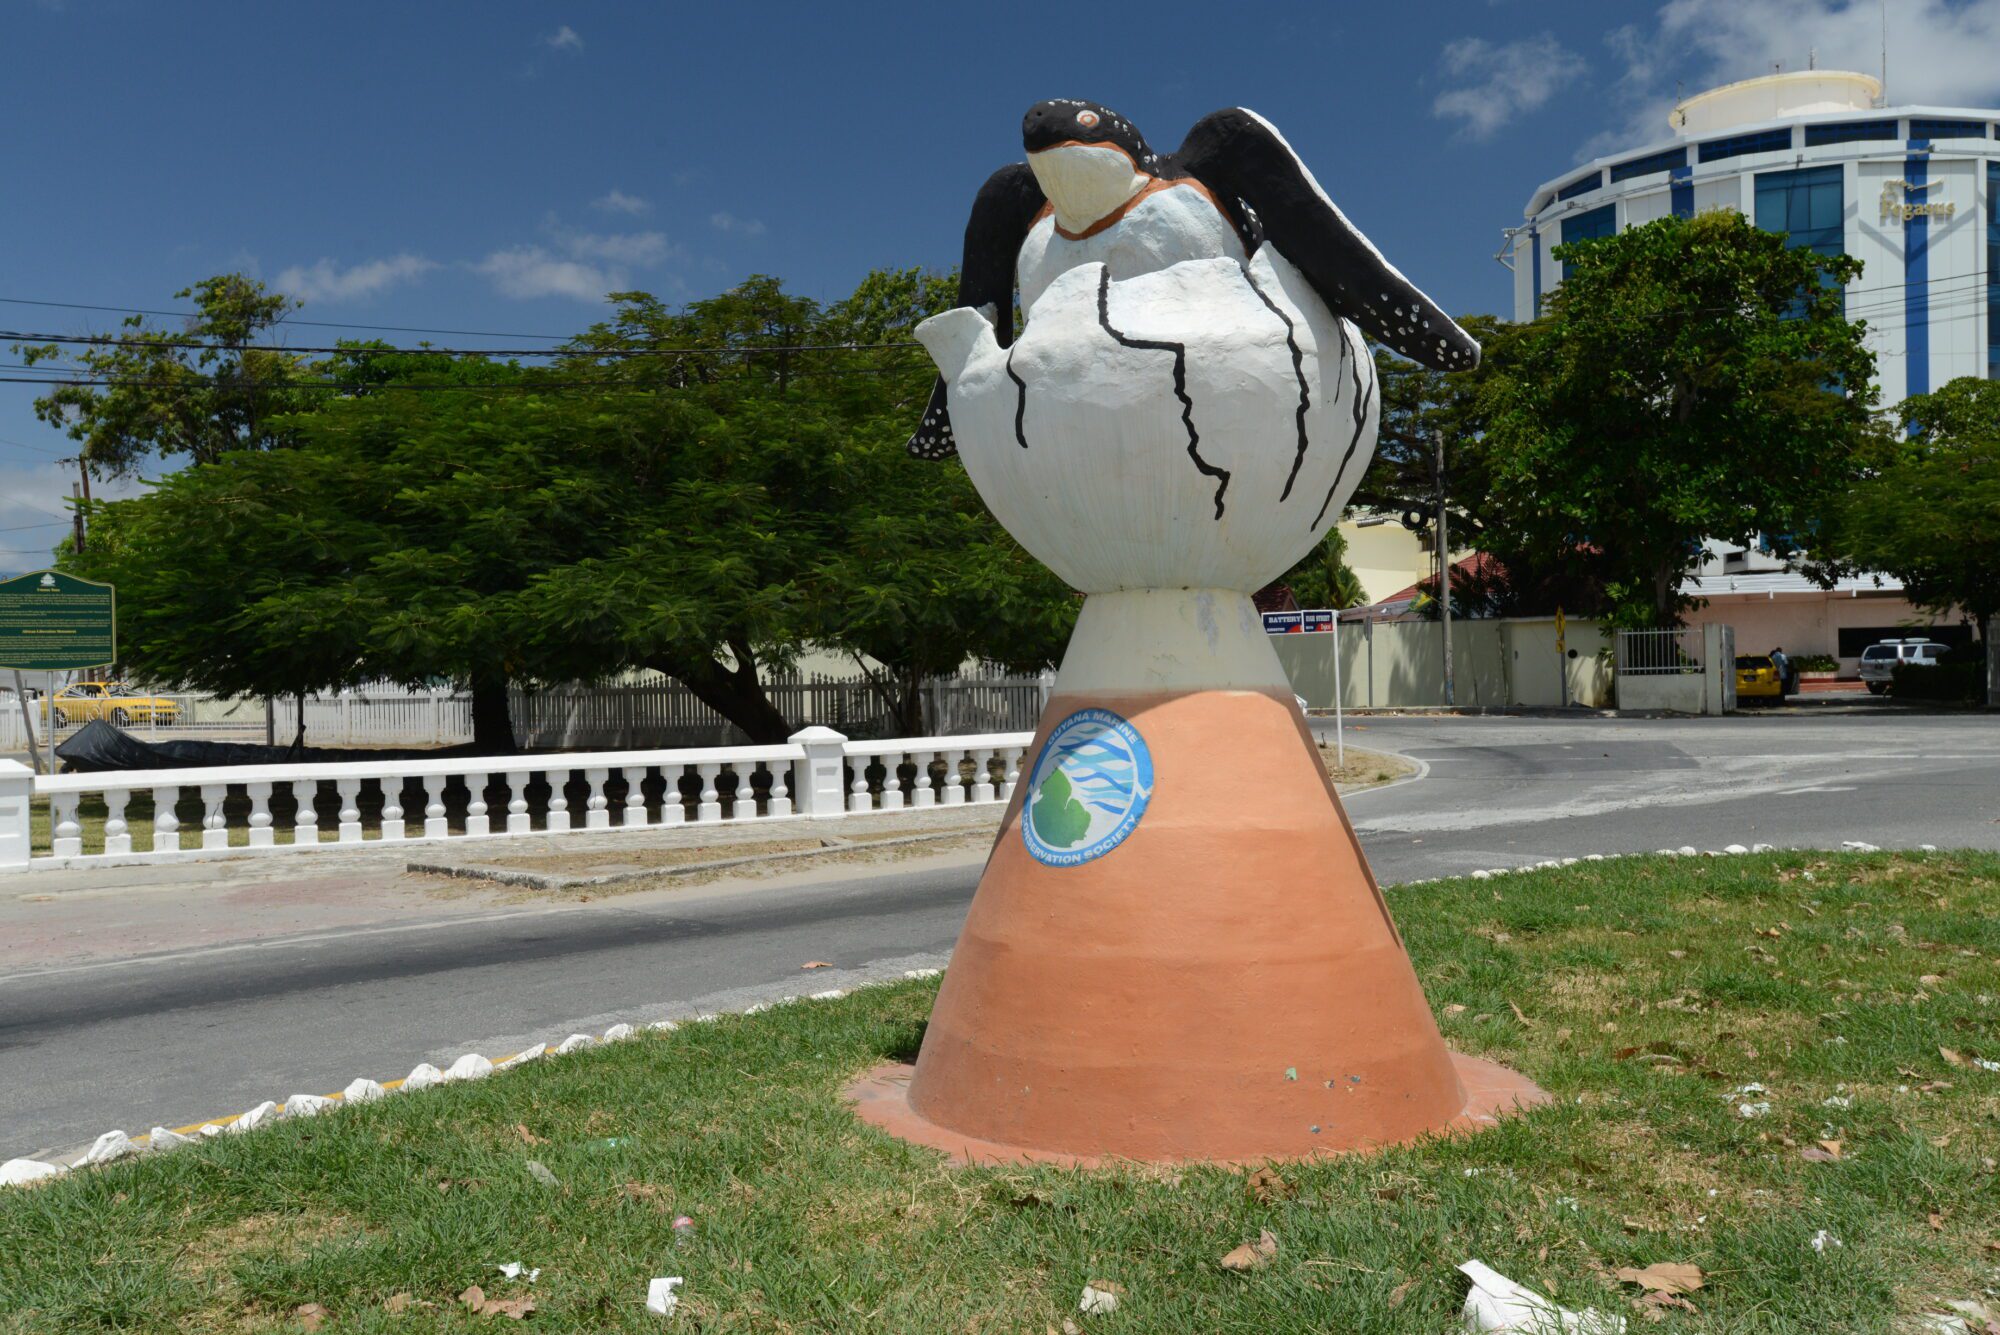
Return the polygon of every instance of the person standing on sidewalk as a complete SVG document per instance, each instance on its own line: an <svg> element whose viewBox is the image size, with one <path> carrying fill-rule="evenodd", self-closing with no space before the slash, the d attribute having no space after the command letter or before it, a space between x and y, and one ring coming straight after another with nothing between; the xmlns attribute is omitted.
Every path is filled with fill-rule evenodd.
<svg viewBox="0 0 2000 1335"><path fill-rule="evenodd" d="M1780 680L1781 698L1796 692L1797 686L1794 668L1791 660L1781 647L1775 647L1770 655Z"/></svg>

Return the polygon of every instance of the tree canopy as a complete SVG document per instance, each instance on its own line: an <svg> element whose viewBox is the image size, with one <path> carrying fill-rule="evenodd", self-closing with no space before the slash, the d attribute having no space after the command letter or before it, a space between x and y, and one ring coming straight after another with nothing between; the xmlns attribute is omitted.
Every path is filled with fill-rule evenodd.
<svg viewBox="0 0 2000 1335"><path fill-rule="evenodd" d="M1883 439L1870 461L1872 465L1835 505L1825 532L1829 552L1856 569L1884 571L1900 580L1912 602L1938 612L1961 611L1978 621L1991 655L1995 616L2000 616L2000 383L1970 377L1953 380L1933 393L1908 398L1898 406L1906 435Z"/></svg>
<svg viewBox="0 0 2000 1335"><path fill-rule="evenodd" d="M231 694L289 694L385 678L411 683L453 680L473 690L476 743L496 750L511 744L507 685L598 679L638 666L667 672L761 743L794 730L764 691L769 672L814 645L864 660L898 728L922 732L920 682L974 657L1032 670L1054 659L1075 612L1069 593L988 517L960 467L919 465L901 452L908 417L928 392L932 370L906 343L911 326L948 297L933 275L873 273L849 299L822 307L763 277L679 311L634 292L545 369L497 365L483 359L355 344L297 371L314 388L270 424L271 438L194 460L136 499L91 505L95 542L69 564L121 586L127 668L159 680Z"/></svg>
<svg viewBox="0 0 2000 1335"><path fill-rule="evenodd" d="M1493 340L1471 406L1482 434L1453 442L1454 466L1468 470L1453 485L1498 556L1559 573L1590 572L1602 586L1607 613L1621 625L1674 624L1687 603L1679 588L1707 538L1750 544L1761 535L1781 548L1798 546L1855 476L1879 432L1872 362L1861 324L1844 319L1842 285L1860 272L1860 262L1796 247L1729 210L1668 218L1602 238L1556 248L1567 274L1540 317Z"/></svg>

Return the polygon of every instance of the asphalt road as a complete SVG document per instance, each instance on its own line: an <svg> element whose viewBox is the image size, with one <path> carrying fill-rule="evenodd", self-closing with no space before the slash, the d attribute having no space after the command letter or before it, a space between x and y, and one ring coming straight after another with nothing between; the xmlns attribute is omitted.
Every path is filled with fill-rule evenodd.
<svg viewBox="0 0 2000 1335"><path fill-rule="evenodd" d="M389 1079L425 1059L441 1065L465 1050L497 1055L534 1041L861 981L943 962L960 926L982 859L967 855L914 869L846 870L758 885L616 897L585 905L509 907L155 953L0 971L0 1157L75 1147L104 1129L178 1125L298 1092L330 1093L358 1074ZM1703 719L1374 718L1352 726L1351 741L1423 761L1423 778L1349 797L1348 808L1379 877L1388 884L1560 856L1753 842L1830 847L1858 838L1889 848L1929 844L2000 849L2000 723L1990 718L1926 717L1866 708ZM836 969L801 974L806 960L830 961Z"/></svg>

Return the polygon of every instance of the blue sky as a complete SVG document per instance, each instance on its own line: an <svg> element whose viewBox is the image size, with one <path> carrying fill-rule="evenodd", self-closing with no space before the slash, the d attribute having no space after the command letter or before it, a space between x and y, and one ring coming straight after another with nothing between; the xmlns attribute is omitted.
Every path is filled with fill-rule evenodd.
<svg viewBox="0 0 2000 1335"><path fill-rule="evenodd" d="M1166 149L1204 112L1244 103L1277 122L1343 208L1405 272L1453 311L1509 311L1508 276L1491 257L1534 186L1585 156L1660 138L1674 91L1804 62L1811 43L1825 65L1877 67L1880 18L1876 0L1690 0L1609 6L1558 0L1436 0L1420 5L1151 3L1138 6L508 3L181 4L157 0L0 0L0 80L11 114L0 148L0 297L166 309L174 291L208 274L239 268L308 298L302 319L494 331L508 338L437 337L439 343L519 345L523 334L571 335L598 316L607 287L638 286L675 300L712 293L758 271L819 297L841 295L871 266L955 263L967 201L987 172L1019 155L1019 114L1045 96L1085 96L1117 107ZM1996 101L2000 0L1891 0L1892 93L1897 100ZM0 546L0 571L33 568L59 529L23 529L62 514L64 438L31 416L32 387L0 385ZM0 329L81 333L114 327L115 314L0 303ZM336 330L297 328L291 342L321 343Z"/></svg>

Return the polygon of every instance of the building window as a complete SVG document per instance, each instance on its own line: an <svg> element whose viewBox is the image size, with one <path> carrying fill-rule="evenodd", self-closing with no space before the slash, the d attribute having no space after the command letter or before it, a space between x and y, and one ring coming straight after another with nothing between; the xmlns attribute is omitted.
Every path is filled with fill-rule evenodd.
<svg viewBox="0 0 2000 1335"><path fill-rule="evenodd" d="M1807 146L1816 146L1865 141L1892 141L1900 138L1897 121L1893 119L1866 121L1852 121L1806 125L1805 130L1805 142Z"/></svg>
<svg viewBox="0 0 2000 1335"><path fill-rule="evenodd" d="M1602 172L1593 172L1562 187L1556 192L1556 201L1565 201L1601 188L1602 182Z"/></svg>
<svg viewBox="0 0 2000 1335"><path fill-rule="evenodd" d="M1843 170L1838 164L1790 171L1759 173L1755 179L1755 225L1764 230L1787 234L1789 246L1809 249L1822 256L1837 256L1845 252L1844 225Z"/></svg>
<svg viewBox="0 0 2000 1335"><path fill-rule="evenodd" d="M1915 140L1955 139L1970 138L1984 139L1989 137L1988 123L1977 121L1949 119L1930 119L1912 118L1909 131L1909 138Z"/></svg>
<svg viewBox="0 0 2000 1335"><path fill-rule="evenodd" d="M1687 165L1685 146L1612 165L1610 169L1610 180L1614 183L1637 177L1667 172Z"/></svg>
<svg viewBox="0 0 2000 1335"><path fill-rule="evenodd" d="M1562 244L1567 245L1577 242L1608 237L1616 233L1615 205L1608 204L1599 208L1562 219ZM1570 264L1566 260L1563 264L1563 276L1566 280L1570 273Z"/></svg>
<svg viewBox="0 0 2000 1335"><path fill-rule="evenodd" d="M1792 131L1787 127L1725 138L1704 143L1699 146L1699 160L1704 163L1751 154L1787 150L1792 147Z"/></svg>
<svg viewBox="0 0 2000 1335"><path fill-rule="evenodd" d="M2000 379L2000 266L2000 235L2000 164L1989 163L1987 177L1987 210L1988 334L1988 378Z"/></svg>

